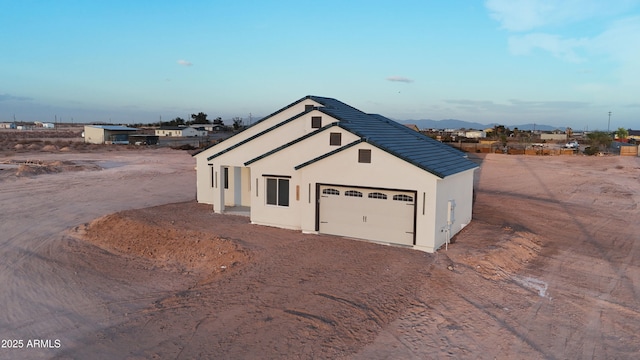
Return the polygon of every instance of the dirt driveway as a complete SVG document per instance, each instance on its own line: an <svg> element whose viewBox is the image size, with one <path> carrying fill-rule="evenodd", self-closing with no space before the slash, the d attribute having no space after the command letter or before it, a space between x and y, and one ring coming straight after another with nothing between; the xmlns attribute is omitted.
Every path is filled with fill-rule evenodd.
<svg viewBox="0 0 640 360"><path fill-rule="evenodd" d="M85 154L36 154L43 161L63 160L85 165L90 169L20 177L0 175L0 285L0 302L6 304L0 318L0 339L40 340L47 346L0 349L0 358L341 358L364 359L489 358L510 359L637 358L640 353L640 256L639 237L640 158L544 157L489 155L480 160L474 220L447 249L431 254L329 236L306 235L299 232L251 225L246 217L215 215L208 206L196 204L194 162L187 153L169 150ZM15 155L33 159L34 154Z"/></svg>

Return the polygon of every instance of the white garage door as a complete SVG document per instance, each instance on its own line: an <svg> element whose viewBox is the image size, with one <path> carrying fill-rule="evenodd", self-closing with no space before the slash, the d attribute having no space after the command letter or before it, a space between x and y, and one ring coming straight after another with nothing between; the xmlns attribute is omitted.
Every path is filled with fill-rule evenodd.
<svg viewBox="0 0 640 360"><path fill-rule="evenodd" d="M415 192L409 191L364 188L328 185L319 185L319 232L323 233L405 245L414 245L415 206Z"/></svg>

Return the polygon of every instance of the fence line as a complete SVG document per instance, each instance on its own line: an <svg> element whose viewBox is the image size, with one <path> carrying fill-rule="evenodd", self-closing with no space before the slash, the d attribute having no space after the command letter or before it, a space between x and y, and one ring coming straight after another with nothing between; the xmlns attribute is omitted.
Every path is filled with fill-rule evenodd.
<svg viewBox="0 0 640 360"><path fill-rule="evenodd" d="M575 155L582 154L582 152L578 150L568 149L563 149L535 148L531 147L527 148L517 147L511 147L507 146L506 152L502 146L503 145L474 143L447 143L450 145L462 151L473 153L503 153L514 155L536 155L540 156L567 155ZM620 146L620 156L640 156L639 147L637 146Z"/></svg>

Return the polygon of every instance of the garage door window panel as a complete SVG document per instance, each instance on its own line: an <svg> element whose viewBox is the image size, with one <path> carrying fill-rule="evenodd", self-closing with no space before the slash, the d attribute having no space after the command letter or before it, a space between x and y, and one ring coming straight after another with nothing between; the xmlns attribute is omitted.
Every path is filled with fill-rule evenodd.
<svg viewBox="0 0 640 360"><path fill-rule="evenodd" d="M327 195L340 195L340 191L337 190L332 188L327 188L322 190L322 194Z"/></svg>
<svg viewBox="0 0 640 360"><path fill-rule="evenodd" d="M363 196L362 192L357 191L353 190L347 190L349 191L345 191L344 196L349 197L363 197Z"/></svg>
<svg viewBox="0 0 640 360"><path fill-rule="evenodd" d="M413 202L413 198L412 196L404 195L394 195L393 198L394 201L412 202Z"/></svg>
<svg viewBox="0 0 640 360"><path fill-rule="evenodd" d="M385 200L387 199L387 195L379 192L373 192L368 194L368 198L373 199L378 199Z"/></svg>

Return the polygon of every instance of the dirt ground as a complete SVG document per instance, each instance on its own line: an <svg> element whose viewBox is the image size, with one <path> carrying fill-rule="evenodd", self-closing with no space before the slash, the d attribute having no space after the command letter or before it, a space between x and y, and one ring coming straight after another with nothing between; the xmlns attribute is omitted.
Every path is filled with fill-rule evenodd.
<svg viewBox="0 0 640 360"><path fill-rule="evenodd" d="M209 206L195 203L195 163L187 152L172 150L71 150L8 150L0 154L0 302L5 305L0 317L0 339L24 340L22 348L0 348L0 358L112 359L275 358L307 359L328 358L365 359L606 359L631 359L640 357L640 209L640 157L545 157L490 154L476 158L481 166L477 173L474 221L454 238L455 242L433 254L341 238L252 225L246 217L214 214Z"/></svg>

